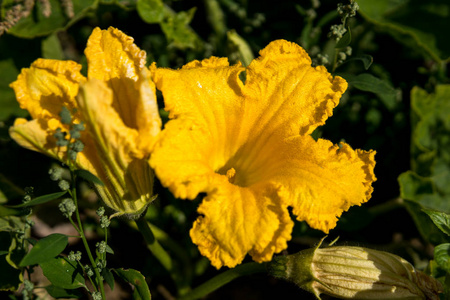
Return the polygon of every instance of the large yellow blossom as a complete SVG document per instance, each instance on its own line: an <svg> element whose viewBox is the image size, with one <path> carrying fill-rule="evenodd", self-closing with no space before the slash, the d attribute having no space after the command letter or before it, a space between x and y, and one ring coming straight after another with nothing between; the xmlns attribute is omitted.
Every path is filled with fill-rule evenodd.
<svg viewBox="0 0 450 300"><path fill-rule="evenodd" d="M10 129L10 136L22 146L48 155L66 163L66 147L57 147L54 135L58 127L69 134L69 125L61 122L60 113L64 106L71 112L75 124L83 122L86 128L80 138L86 147L77 156L76 163L77 167L88 170L104 182L105 186L95 186L105 203L119 214L133 214L141 212L151 200L154 174L149 165L148 160L161 126L154 90L154 85L146 68L146 53L142 51L133 43L133 39L117 29L101 30L97 27L90 36L85 52L88 63L88 77L81 76L81 66L75 62L44 59L38 59L28 68L22 70L16 81L11 84L21 107L29 111L33 120L17 119Z"/></svg>
<svg viewBox="0 0 450 300"><path fill-rule="evenodd" d="M209 258L215 267L227 266L232 267L241 262L248 252L256 262L270 261L273 254L286 248L291 235L293 224L288 211L289 206L299 221L306 220L311 227L327 232L335 227L338 217L352 205L359 205L371 198L375 151L353 150L348 144L335 145L324 139L315 140L309 135L331 115L348 83L340 77L332 77L323 66L311 67L311 60L302 47L280 39L269 44L247 68L238 65L230 66L226 58L212 58L189 63L179 70L153 69L156 86L162 91L166 107L172 119L166 125L151 157L151 164L163 185L169 188L176 197L194 199L201 193L207 193L198 209L200 215L189 234L203 255ZM245 84L238 76L245 71Z"/></svg>

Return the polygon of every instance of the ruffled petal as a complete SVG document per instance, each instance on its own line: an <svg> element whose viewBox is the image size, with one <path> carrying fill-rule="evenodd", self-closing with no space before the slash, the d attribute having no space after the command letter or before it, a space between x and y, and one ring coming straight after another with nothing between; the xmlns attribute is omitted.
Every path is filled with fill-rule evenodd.
<svg viewBox="0 0 450 300"><path fill-rule="evenodd" d="M51 139L51 136L49 136L48 131L42 125L43 122L40 120L36 120L28 121L22 118L15 119L14 125L9 128L9 133L12 139L16 141L19 145L30 150L36 151L47 155L56 159L58 159L62 157L58 150L58 148L56 145L56 139Z"/></svg>
<svg viewBox="0 0 450 300"><path fill-rule="evenodd" d="M249 252L255 261L260 262L271 260L273 254L286 248L293 227L293 223L286 208L282 208L277 201L277 189L268 185L258 185L248 188L242 188L231 184L222 176L212 192L204 199L198 210L202 216L197 219L190 233L193 242L198 245L200 252L211 260L212 265L218 268L224 266L233 267L240 263Z"/></svg>
<svg viewBox="0 0 450 300"><path fill-rule="evenodd" d="M282 40L278 40L271 43L260 52L260 57L254 60L247 69L247 73L244 92L244 96L250 104L247 111L254 115L252 132L257 132L265 135L265 137L257 137L258 145L269 142L269 138L287 137L300 134L305 135L312 133L317 126L323 125L328 117L332 115L332 110L339 102L341 96L347 88L347 82L339 76L333 78L323 66L313 68L308 54L297 44Z"/></svg>
<svg viewBox="0 0 450 300"><path fill-rule="evenodd" d="M112 105L113 99L113 92L104 81L90 79L81 86L79 94L76 98L78 104L91 139L95 145L96 152L86 154L94 159L97 155L102 163L101 169L95 171L94 174L99 175L106 185L106 191L100 191L106 204L120 213L135 213L143 209L149 202L152 196L153 176L148 160L148 154L144 157L137 147L137 141L140 135L136 129L127 127Z"/></svg>
<svg viewBox="0 0 450 300"><path fill-rule="evenodd" d="M372 184L376 179L373 171L375 163L374 156L376 151L353 150L348 144L334 145L329 141L320 139L316 142L310 136L304 137L299 136L286 140L275 146L276 150L272 152L272 157L265 163L266 171L264 180L270 180L283 186L278 193L284 204L294 207L293 212L300 221L307 221L310 226L328 233L329 230L335 227L339 216L351 206L360 205L370 199L373 190Z"/></svg>
<svg viewBox="0 0 450 300"><path fill-rule="evenodd" d="M141 71L145 68L146 58L146 53L138 48L133 42L133 38L126 35L120 30L111 27L107 30L102 30L96 27L89 38L85 52L88 62L88 78L93 78L105 81L114 92L113 96L113 106L120 115L127 127L138 129L137 116L138 103L141 99L139 93L139 87L136 83L140 77Z"/></svg>
<svg viewBox="0 0 450 300"><path fill-rule="evenodd" d="M71 111L76 107L74 99L78 92L79 84L85 80L80 71L82 66L72 61L63 61L43 59L39 59L32 63L31 68L24 68L16 81L11 84L21 108L28 110L33 119L37 119L46 120L47 124L42 126L54 129L58 127L63 127L60 121L59 114L64 106ZM74 116L77 121L79 115L75 112Z"/></svg>

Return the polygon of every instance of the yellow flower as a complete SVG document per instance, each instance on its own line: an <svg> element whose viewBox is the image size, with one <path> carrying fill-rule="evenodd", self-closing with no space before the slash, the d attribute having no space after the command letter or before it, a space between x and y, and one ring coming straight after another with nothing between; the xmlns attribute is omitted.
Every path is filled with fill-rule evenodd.
<svg viewBox="0 0 450 300"><path fill-rule="evenodd" d="M305 220L312 227L327 232L336 225L337 217L350 207L368 201L372 192L374 160L374 151L353 150L348 144L335 145L324 139L315 140L309 135L331 115L347 85L344 79L331 76L323 66L313 68L306 52L296 44L281 40L269 44L247 68L238 65L230 66L226 58L212 58L189 63L179 70L152 68L156 85L163 93L166 109L172 119L166 124L156 145L150 161L159 179L176 197L194 199L201 193L207 193L198 209L200 216L193 225L190 235L202 254L210 259L217 269L224 265L232 267L240 263L248 252L256 262L269 261L273 254L286 248L291 235L293 224L288 211L289 206L300 221ZM239 79L240 73L246 76L245 84Z"/></svg>
<svg viewBox="0 0 450 300"><path fill-rule="evenodd" d="M11 84L21 107L28 110L33 120L17 119L10 129L10 136L23 147L43 153L60 160L66 162L67 147L57 147L54 135L58 127L64 132L69 133L69 125L61 122L60 113L64 106L72 113L73 124L85 123L86 130L82 131L80 140L85 144L84 150L77 155L76 167L90 171L104 182L105 186L96 186L98 192L105 203L119 214L135 214L141 212L152 199L153 174L148 161L161 125L154 91L155 87L145 66L147 54L135 45L132 38L115 28L104 30L96 28L90 36L85 52L88 62L88 74L87 79L80 74L81 66L75 62L44 59L38 59L27 69L23 69L17 80Z"/></svg>

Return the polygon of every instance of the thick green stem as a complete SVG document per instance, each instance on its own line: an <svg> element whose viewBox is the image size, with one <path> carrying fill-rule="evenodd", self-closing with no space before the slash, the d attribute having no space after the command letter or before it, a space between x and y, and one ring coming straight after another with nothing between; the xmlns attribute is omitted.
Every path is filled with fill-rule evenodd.
<svg viewBox="0 0 450 300"><path fill-rule="evenodd" d="M78 231L80 235L87 253L94 272L97 280L97 286L101 293L103 299L107 300L106 299L105 291L104 289L103 280L99 272L96 264L91 252L86 238L84 232L79 212L77 201L76 188L74 183L74 185L71 195L75 204L76 209L75 212L78 225ZM77 182L76 181L76 175L72 172L73 183Z"/></svg>
<svg viewBox="0 0 450 300"><path fill-rule="evenodd" d="M146 242L148 248L159 261L167 271L171 272L173 268L173 264L172 260L166 251L162 247L156 239L146 220L144 215L136 220L135 221L138 227Z"/></svg>
<svg viewBox="0 0 450 300"><path fill-rule="evenodd" d="M177 299L180 300L192 300L201 298L205 296L226 284L239 277L257 273L261 273L266 272L266 264L262 263L263 264L253 262L251 263L244 264L232 269L226 271L214 277L191 291L187 294Z"/></svg>

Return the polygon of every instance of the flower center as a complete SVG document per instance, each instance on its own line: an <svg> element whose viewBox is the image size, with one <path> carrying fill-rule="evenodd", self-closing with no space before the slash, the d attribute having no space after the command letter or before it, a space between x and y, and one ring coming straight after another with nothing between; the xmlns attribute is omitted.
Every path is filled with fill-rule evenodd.
<svg viewBox="0 0 450 300"><path fill-rule="evenodd" d="M230 168L226 173L226 175L228 179L229 182L233 184L235 179L236 172L234 168Z"/></svg>

